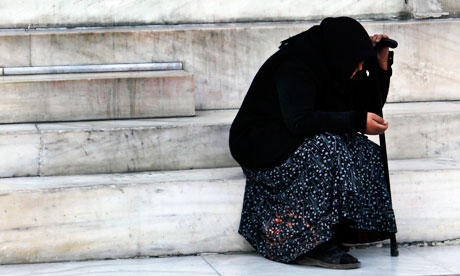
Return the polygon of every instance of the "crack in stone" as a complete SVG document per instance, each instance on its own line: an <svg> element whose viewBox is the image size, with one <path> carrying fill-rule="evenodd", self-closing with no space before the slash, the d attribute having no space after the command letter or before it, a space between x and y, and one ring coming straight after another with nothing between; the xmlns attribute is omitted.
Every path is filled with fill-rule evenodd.
<svg viewBox="0 0 460 276"><path fill-rule="evenodd" d="M44 152L44 143L42 133L40 129L38 128L38 124L34 124L35 127L38 133L40 141L40 146L38 154L37 174L39 176L43 176L42 169L42 159Z"/></svg>

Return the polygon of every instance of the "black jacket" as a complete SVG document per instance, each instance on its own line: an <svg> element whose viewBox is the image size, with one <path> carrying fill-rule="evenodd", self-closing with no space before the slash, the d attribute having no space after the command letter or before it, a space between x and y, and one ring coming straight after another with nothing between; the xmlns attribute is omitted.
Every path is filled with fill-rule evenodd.
<svg viewBox="0 0 460 276"><path fill-rule="evenodd" d="M377 103L376 95L380 95L382 102L386 101L391 73L391 67L386 71L376 65L376 54L367 33L358 22L350 18L326 18L319 26L315 26L304 32L285 41L278 51L267 60L258 71L231 126L230 133L230 149L233 157L243 167L259 170L267 170L283 163L301 144L306 137L324 132L344 133L365 132L367 112L377 112L380 107ZM365 68L349 80L352 73L361 60L365 60ZM375 84L370 82L367 72L380 79L379 91L375 91ZM343 44L337 43L343 40Z"/></svg>

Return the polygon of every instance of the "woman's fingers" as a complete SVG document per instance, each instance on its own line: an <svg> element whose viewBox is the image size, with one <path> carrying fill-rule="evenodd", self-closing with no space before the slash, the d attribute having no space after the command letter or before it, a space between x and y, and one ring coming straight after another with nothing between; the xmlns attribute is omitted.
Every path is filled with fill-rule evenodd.
<svg viewBox="0 0 460 276"><path fill-rule="evenodd" d="M369 134L373 135L377 134L381 134L388 128L389 124L381 117L374 113L368 112L367 117L366 133Z"/></svg>
<svg viewBox="0 0 460 276"><path fill-rule="evenodd" d="M376 123L375 125L375 129L376 128L380 130L385 131L388 127L388 125L385 125Z"/></svg>
<svg viewBox="0 0 460 276"><path fill-rule="evenodd" d="M382 38L389 38L389 36L385 34L374 34L374 35L370 37L373 45L375 47L376 44L381 41Z"/></svg>
<svg viewBox="0 0 460 276"><path fill-rule="evenodd" d="M381 117L374 113L369 112L368 115L369 113L370 118L380 124L386 124L386 121Z"/></svg>
<svg viewBox="0 0 460 276"><path fill-rule="evenodd" d="M371 127L375 130L376 134L382 134L388 127L388 125L385 125L377 123L374 121L372 125L371 123Z"/></svg>
<svg viewBox="0 0 460 276"><path fill-rule="evenodd" d="M376 42L380 42L382 38L388 38L388 35L380 34L378 35L376 35Z"/></svg>
<svg viewBox="0 0 460 276"><path fill-rule="evenodd" d="M372 135L381 134L385 132L388 127L389 126L385 126L374 122L369 124L368 124L366 128L366 133Z"/></svg>

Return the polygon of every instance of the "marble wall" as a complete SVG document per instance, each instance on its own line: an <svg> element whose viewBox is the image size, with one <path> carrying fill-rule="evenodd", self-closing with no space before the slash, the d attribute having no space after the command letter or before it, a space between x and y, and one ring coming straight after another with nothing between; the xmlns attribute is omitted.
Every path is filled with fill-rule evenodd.
<svg viewBox="0 0 460 276"><path fill-rule="evenodd" d="M243 0L230 1L216 0L211 1L203 0L98 0L73 0L69 1L57 0L16 0L16 1L0 1L0 27L9 27L46 26L72 26L79 25L84 26L103 25L164 24L191 23L239 22L297 20L309 20L322 18L326 16L346 15L361 18L368 18L377 19L398 17L406 13L409 5L399 0L378 1L366 0L319 0L303 1L289 0L285 1Z"/></svg>
<svg viewBox="0 0 460 276"><path fill-rule="evenodd" d="M459 17L460 15L460 1L456 0L439 0L440 4L441 4L443 9L445 12L449 12L449 16L452 17Z"/></svg>
<svg viewBox="0 0 460 276"><path fill-rule="evenodd" d="M238 108L257 70L270 55L276 51L280 41L311 27L314 23L277 23L261 24L244 24L200 26L185 26L95 30L35 31L18 33L0 34L0 45L6 49L24 49L16 59L10 51L0 51L0 59L4 66L28 66L78 64L122 63L164 61L182 61L186 71L194 74L195 81L196 109L215 109ZM460 78L460 53L457 46L460 42L457 34L460 29L460 20L431 20L433 21L362 22L369 34L385 33L399 42L399 46L395 51L394 71L388 98L388 102L417 101L460 100Z"/></svg>

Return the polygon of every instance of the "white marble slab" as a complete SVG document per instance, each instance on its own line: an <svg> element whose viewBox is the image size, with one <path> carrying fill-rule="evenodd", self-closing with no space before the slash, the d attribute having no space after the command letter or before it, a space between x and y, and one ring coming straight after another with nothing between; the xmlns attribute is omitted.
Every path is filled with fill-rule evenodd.
<svg viewBox="0 0 460 276"><path fill-rule="evenodd" d="M99 121L52 123L41 123L36 126L40 134L40 159L35 161L41 175L61 175L130 172L198 168L229 167L238 165L231 156L228 146L229 129L237 110L199 111L196 117ZM386 133L387 151L390 159L460 158L460 131L460 102L429 102L427 103L389 103L385 105L384 114L390 125ZM30 134L21 130L22 124L0 126L0 132L8 133L8 137L18 137ZM15 151L37 158L37 154L30 151L23 151L18 144ZM368 135L370 140L379 143L379 135ZM13 166L22 167L22 159L18 159ZM4 150L12 150L5 145ZM3 176L11 176L7 172ZM30 133L37 133L32 129Z"/></svg>
<svg viewBox="0 0 460 276"><path fill-rule="evenodd" d="M181 71L144 72L110 73L72 74L21 76L0 77L0 89L2 93L2 100L0 104L0 123L88 120L104 119L168 117L179 116L190 116L195 114L194 82L192 74Z"/></svg>
<svg viewBox="0 0 460 276"><path fill-rule="evenodd" d="M350 253L361 261L361 266L359 269L345 270L338 270L294 264L285 264L276 262L269 260L258 254L228 254L209 255L204 257L222 276L257 275L263 276L288 275L322 275L326 276L331 275L386 275L439 275L452 273L452 271L443 267L436 262L421 257L407 248L400 248L400 257L391 257L389 253L389 248L368 248L366 249L352 249ZM459 252L458 247L456 252Z"/></svg>
<svg viewBox="0 0 460 276"><path fill-rule="evenodd" d="M76 178L76 184L71 177L47 178L30 178L0 179L2 196L0 218L1 245L0 263L11 263L112 258L122 258L136 256L154 256L170 254L190 254L198 252L218 252L250 250L250 246L236 233L237 219L241 211L244 181L239 178L235 179L235 169L224 169L215 171L192 172L190 180L182 173L170 178L168 173L95 177L94 183L91 176L81 176ZM222 176L230 176L230 179L217 178L210 173Z"/></svg>
<svg viewBox="0 0 460 276"><path fill-rule="evenodd" d="M388 101L394 102L419 100L420 101L453 100L459 97L460 83L459 75L460 61L456 38L452 39L454 33L458 33L460 28L459 25L460 21L453 21L433 20L428 23L421 21L413 23L407 22L403 22L399 24L377 24L373 23L365 26L367 30L370 34L377 33L387 33L399 42L399 46L395 49L394 66L393 76L391 80L391 88Z"/></svg>
<svg viewBox="0 0 460 276"><path fill-rule="evenodd" d="M460 158L460 133L456 131L460 128L460 102L456 101L452 102L401 103L386 104L383 111L384 117L389 123L389 127L385 133L388 155L390 159L432 158L433 157L447 157ZM374 143L379 143L379 135L367 135Z"/></svg>
<svg viewBox="0 0 460 276"><path fill-rule="evenodd" d="M388 165L389 165L389 170L394 171L424 171L431 170L429 171L442 170L460 170L460 162L458 162L452 158L426 158L424 159L409 159L391 160Z"/></svg>
<svg viewBox="0 0 460 276"><path fill-rule="evenodd" d="M40 171L42 175L58 175L126 172L199 168L229 167L236 165L228 150L228 137L230 124L235 111L222 111L220 112L205 112L200 114L195 118L183 118L129 121L119 121L121 125L114 121L109 122L105 121L90 123L69 123L65 125L53 124L38 125L45 146L43 151ZM225 124L218 122L223 116ZM80 128L81 124L89 126ZM50 127L56 129L51 131Z"/></svg>
<svg viewBox="0 0 460 276"><path fill-rule="evenodd" d="M235 111L199 112L197 118L185 118L156 120L148 120L76 123L39 125L39 129L43 131L44 143L50 145L45 149L46 154L42 162L42 172L47 175L91 172L96 173L151 170L152 169L180 169L189 166L196 168L203 167L222 167L235 165L228 148L228 130L235 115ZM430 103L410 103L386 104L384 111L385 117L391 126L386 132L387 151L390 159L403 159L445 157L460 158L460 133L456 130L460 129L460 102L432 102ZM190 144L186 147L178 137L186 137ZM379 143L377 135L368 135L372 141ZM169 154L174 152L184 152L181 156ZM156 140L150 140L151 136L157 136ZM92 140L87 140L90 134ZM112 151L117 147L118 151Z"/></svg>
<svg viewBox="0 0 460 276"><path fill-rule="evenodd" d="M414 253L424 258L436 263L444 268L449 270L453 273L460 274L460 250L458 245L453 246L417 247L409 247L408 249Z"/></svg>
<svg viewBox="0 0 460 276"><path fill-rule="evenodd" d="M23 125L4 125L0 127L0 177L21 176L34 176L39 174L39 168L41 145L40 136L35 126L31 124L27 124Z"/></svg>
<svg viewBox="0 0 460 276"><path fill-rule="evenodd" d="M27 177L0 178L0 192L5 193L28 192L56 190L69 189L75 189L89 187L116 187L114 186L124 187L132 185L154 185L160 183L193 182L202 182L241 181L242 175L242 169L235 167L230 168L206 169L164 171L133 173L111 174L83 175L59 176Z"/></svg>
<svg viewBox="0 0 460 276"><path fill-rule="evenodd" d="M393 201L399 232L398 237L402 240L413 240L415 236L420 241L431 241L456 239L460 238L460 207L457 203L460 195L460 178L458 169L454 170L450 169L448 170L420 171L412 172L408 171L390 172L390 180L392 189Z"/></svg>
<svg viewBox="0 0 460 276"><path fill-rule="evenodd" d="M76 30L34 31L25 34L17 33L8 36L10 40L17 36L18 41L7 47L14 47L26 35L31 37L30 50L32 56L28 62L31 66L73 64L100 64L118 62L123 63L179 60L183 62L185 70L194 74L196 89L196 109L218 109L239 107L254 76L264 61L278 49L279 42L306 29L317 23L243 23L239 24L143 27ZM395 50L394 76L392 77L388 102L450 100L460 100L460 79L460 64L459 51L457 46L460 42L457 36L460 20L442 20L412 21L362 22L369 34L385 33L399 42L399 46ZM4 66L25 65L20 59L16 65L13 57L4 57Z"/></svg>
<svg viewBox="0 0 460 276"><path fill-rule="evenodd" d="M241 169L235 168L125 174L20 178L0 179L0 230L1 241L0 254L0 263L41 262L111 258L123 258L135 256L156 256L168 254L190 254L201 252L252 251L252 247L237 232L240 219L245 182ZM428 241L440 241L458 239L460 231L460 210L457 203L460 196L460 170L448 166L443 170L408 170L412 165L406 167L400 163L400 170L390 171L393 202L398 228L397 238L399 242ZM389 255L389 248L384 251ZM449 163L459 164L453 160ZM390 168L394 166L390 160Z"/></svg>
<svg viewBox="0 0 460 276"><path fill-rule="evenodd" d="M211 266L209 266L201 256L184 256L180 257L158 258L123 259L94 261L70 262L41 263L39 264L26 264L4 265L0 266L0 275L16 276L37 275L74 276L82 275L121 276L129 276L133 275L142 276L162 276L185 276L208 275L218 275Z"/></svg>
<svg viewBox="0 0 460 276"><path fill-rule="evenodd" d="M460 252L460 246L453 246L449 248L444 246L430 247L422 248L413 246L406 248L402 248L401 252L405 254L397 258L392 258L387 255L387 248L352 249L351 253L359 258L362 263L362 267L354 270L330 270L321 268L296 265L288 265L272 262L255 253L237 254L208 254L197 256L136 259L124 259L97 261L69 262L10 265L0 266L0 273L13 276L23 276L35 273L60 276L71 275L86 275L90 274L105 275L203 275L294 275L376 275L449 275L460 272L459 269L446 269L437 261L437 257L445 255L444 263L451 264L455 263ZM426 255L421 257L421 253Z"/></svg>
<svg viewBox="0 0 460 276"><path fill-rule="evenodd" d="M218 0L212 2L201 0L171 0L167 1L155 0L151 1L141 0L110 1L106 0L95 1L87 0L79 1L45 0L38 3L31 0L23 0L19 2L12 1L4 4L0 11L0 15L3 19L1 27L29 26L28 24L43 26L102 25L147 24L207 23L219 22L299 20L314 19L325 16L338 15L350 15L362 18L393 18L407 11L408 7L404 2L393 0L382 2L377 2L368 0L356 2L351 0L336 2L316 0L307 3L292 0L267 2L262 0L254 0L250 2L239 0L229 2Z"/></svg>
<svg viewBox="0 0 460 276"><path fill-rule="evenodd" d="M137 30L134 32L129 32L129 34L109 31L101 32L100 31L63 35L59 33L53 34L31 35L31 52L33 57L41 60L43 65L86 64L130 63L160 61L156 59L154 49L152 46L154 42L153 36L150 30ZM74 56L69 60L69 53L73 53ZM163 60L169 62L174 60ZM53 49L53 51L46 50Z"/></svg>
<svg viewBox="0 0 460 276"><path fill-rule="evenodd" d="M1 62L0 65L2 67L7 66L11 64L17 64L17 66L30 66L31 57L30 52L30 42L31 38L27 34L26 36L24 32L19 35L9 35L1 36L0 41L0 58Z"/></svg>
<svg viewBox="0 0 460 276"><path fill-rule="evenodd" d="M432 18L438 18L442 16L446 16L450 14L448 13L450 12L444 11L443 6L442 6L440 1L436 0L426 1L428 0L411 0L411 9L413 17L417 19Z"/></svg>
<svg viewBox="0 0 460 276"><path fill-rule="evenodd" d="M0 170L1 176L56 175L127 172L158 170L200 168L227 167L236 165L228 150L228 134L230 124L236 114L234 110L212 111L201 112L195 117L99 121L29 124L10 124L0 125L0 152L4 152L8 156L3 159L4 165Z"/></svg>
<svg viewBox="0 0 460 276"><path fill-rule="evenodd" d="M439 0L443 8L443 10L449 12L449 13L451 16L455 16L459 14L460 12L460 2L456 0Z"/></svg>
<svg viewBox="0 0 460 276"><path fill-rule="evenodd" d="M162 129L191 126L194 127L214 125L225 126L229 124L233 120L236 115L237 110L218 110L214 111L201 111L197 112L196 116L190 117L177 117L165 118L143 119L121 120L86 121L74 122L38 123L37 128L42 132L71 131L79 131L102 130L106 131L110 130L151 128Z"/></svg>

